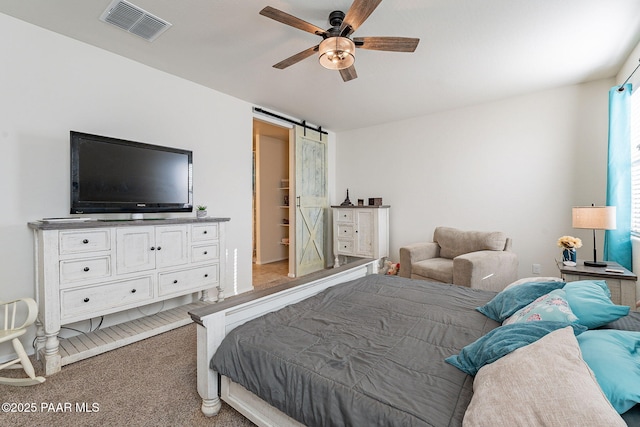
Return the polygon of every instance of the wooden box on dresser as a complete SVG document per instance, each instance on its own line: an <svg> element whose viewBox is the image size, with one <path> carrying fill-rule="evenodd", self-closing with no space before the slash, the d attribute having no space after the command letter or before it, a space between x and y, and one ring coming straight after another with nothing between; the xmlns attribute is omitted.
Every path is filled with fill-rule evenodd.
<svg viewBox="0 0 640 427"><path fill-rule="evenodd" d="M333 239L334 267L339 267L339 256L347 256L378 259L389 256L389 205L379 206L332 206L333 214Z"/></svg>
<svg viewBox="0 0 640 427"><path fill-rule="evenodd" d="M36 352L44 358L45 374L50 375L59 371L63 363L60 353L58 334L62 325L98 317L201 291L201 301L215 301L223 298L225 270L225 224L230 218L177 218L173 219L121 221L101 220L57 222L32 222L28 224L34 233L36 276L36 297L39 307L39 315L37 323ZM212 296L208 290L217 289Z"/></svg>

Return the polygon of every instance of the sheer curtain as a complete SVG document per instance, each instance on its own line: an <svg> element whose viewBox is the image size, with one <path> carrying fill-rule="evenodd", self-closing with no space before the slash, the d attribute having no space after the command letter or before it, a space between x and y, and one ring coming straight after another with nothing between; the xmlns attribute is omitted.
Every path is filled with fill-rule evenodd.
<svg viewBox="0 0 640 427"><path fill-rule="evenodd" d="M618 85L609 90L609 117L608 150L607 185L606 205L616 206L616 229L605 231L604 260L615 261L630 270L632 266L632 254L630 233L631 221L631 158L630 135L630 98L632 88L631 84L625 84L621 92Z"/></svg>

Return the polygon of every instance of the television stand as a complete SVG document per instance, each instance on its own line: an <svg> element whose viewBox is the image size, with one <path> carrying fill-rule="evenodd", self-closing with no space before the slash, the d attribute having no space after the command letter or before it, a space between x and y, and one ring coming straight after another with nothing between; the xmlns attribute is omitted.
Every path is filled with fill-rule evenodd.
<svg viewBox="0 0 640 427"><path fill-rule="evenodd" d="M61 370L63 365L133 342L131 337L84 350L79 354L71 354L66 347L61 346L58 336L61 326L139 307L190 294L200 293L200 300L206 302L223 301L226 265L225 226L229 218L174 218L145 223L141 221L109 222L98 221L78 222L32 222L28 224L34 234L36 273L36 298L39 308L36 336L36 356L44 358L45 375L51 375ZM136 328L136 335L143 337L156 327ZM142 323L150 325L156 321L143 316ZM70 342L82 342L85 337L79 336ZM132 328L130 322L122 328ZM109 333L111 329L105 328L104 333Z"/></svg>

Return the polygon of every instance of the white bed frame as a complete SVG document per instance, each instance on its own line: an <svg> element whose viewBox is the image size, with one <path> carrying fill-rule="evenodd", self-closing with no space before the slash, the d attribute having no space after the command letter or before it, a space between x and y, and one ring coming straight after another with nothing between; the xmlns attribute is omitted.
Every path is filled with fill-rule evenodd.
<svg viewBox="0 0 640 427"><path fill-rule="evenodd" d="M330 275L300 284L296 281L260 292L253 292L237 296L211 306L191 312L191 316L197 324L197 390L202 399L201 411L207 416L215 416L219 411L223 400L258 426L303 426L300 423L273 407L244 388L209 368L210 361L226 334L238 326L252 319L300 301L316 294L329 287L370 274L377 273L378 260L362 260L332 270Z"/></svg>

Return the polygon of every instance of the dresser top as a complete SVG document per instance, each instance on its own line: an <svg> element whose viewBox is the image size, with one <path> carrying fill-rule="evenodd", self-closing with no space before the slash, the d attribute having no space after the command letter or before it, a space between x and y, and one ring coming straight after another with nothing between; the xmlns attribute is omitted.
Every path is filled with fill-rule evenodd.
<svg viewBox="0 0 640 427"><path fill-rule="evenodd" d="M590 276L602 278L619 278L627 280L637 280L637 276L632 272L613 261L606 261L607 267L593 267L584 265L584 260L578 260L576 266L567 266L561 263L557 263L562 274L571 274L583 276ZM622 272L617 272L607 271L608 268L618 270Z"/></svg>
<svg viewBox="0 0 640 427"><path fill-rule="evenodd" d="M184 217L179 218L145 219L140 220L118 219L95 219L83 220L70 218L69 220L61 219L36 221L28 223L29 228L36 230L56 230L113 227L144 226L155 225L192 224L230 221L230 218L205 217L206 218Z"/></svg>
<svg viewBox="0 0 640 427"><path fill-rule="evenodd" d="M332 205L331 208L352 209L372 208L377 209L386 208L390 208L390 205L364 205L360 206L358 205L346 206L336 205Z"/></svg>

